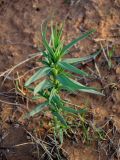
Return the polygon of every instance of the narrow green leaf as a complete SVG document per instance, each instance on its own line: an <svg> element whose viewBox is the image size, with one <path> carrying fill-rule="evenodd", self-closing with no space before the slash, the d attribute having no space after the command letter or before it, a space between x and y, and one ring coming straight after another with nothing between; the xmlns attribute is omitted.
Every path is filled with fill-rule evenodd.
<svg viewBox="0 0 120 160"><path fill-rule="evenodd" d="M43 96L40 95L36 95L38 96L34 96L33 95L32 100L36 100L41 98Z"/></svg>
<svg viewBox="0 0 120 160"><path fill-rule="evenodd" d="M48 56L45 50L44 52L43 49L42 50L39 46L38 50L40 51L41 55L47 58Z"/></svg>
<svg viewBox="0 0 120 160"><path fill-rule="evenodd" d="M76 91L80 91L96 94L103 95L103 94L94 90L94 88L85 86L78 82L65 76L66 75L61 75L57 76L57 79L61 82L64 87L65 85L65 88L69 89L67 90Z"/></svg>
<svg viewBox="0 0 120 160"><path fill-rule="evenodd" d="M53 45L54 46L55 46L54 41L54 37L55 39L54 33L53 22L51 22L51 41Z"/></svg>
<svg viewBox="0 0 120 160"><path fill-rule="evenodd" d="M50 65L48 61L46 60L38 60L47 67L48 66L49 68Z"/></svg>
<svg viewBox="0 0 120 160"><path fill-rule="evenodd" d="M27 87L27 89L31 92L35 91L34 90L34 88L32 87Z"/></svg>
<svg viewBox="0 0 120 160"><path fill-rule="evenodd" d="M30 112L25 115L25 118L29 118L29 117L33 116L38 113L45 107L47 107L48 103L47 101L43 102L45 103L39 104Z"/></svg>
<svg viewBox="0 0 120 160"><path fill-rule="evenodd" d="M74 80L70 78L68 79L73 83L78 86L80 86L80 89L96 89L92 87L88 87L82 84L81 83Z"/></svg>
<svg viewBox="0 0 120 160"><path fill-rule="evenodd" d="M71 88L71 90L75 91L81 89L86 89L90 87L88 87L87 87L76 81L67 77L67 76L60 74L62 75L58 75L57 78L63 85L69 88ZM92 88L90 88L90 89L91 89Z"/></svg>
<svg viewBox="0 0 120 160"><path fill-rule="evenodd" d="M72 41L67 45L64 47L62 51L63 55L67 54L68 52L67 51L72 47L79 41L84 39L94 32L96 31L94 30L92 30L84 34L76 39Z"/></svg>
<svg viewBox="0 0 120 160"><path fill-rule="evenodd" d="M41 62L45 61L48 62L46 63L51 62L51 55L46 52L48 51L43 51L43 50L39 48L39 51L40 49L42 56L46 59L44 60L40 59L39 61Z"/></svg>
<svg viewBox="0 0 120 160"><path fill-rule="evenodd" d="M57 95L57 94L53 96L51 100L51 102L55 104L57 107L57 108L61 108L59 107L63 106L63 102L59 95Z"/></svg>
<svg viewBox="0 0 120 160"><path fill-rule="evenodd" d="M87 113L87 109L85 108L83 108L77 111L79 111L79 114L83 114Z"/></svg>
<svg viewBox="0 0 120 160"><path fill-rule="evenodd" d="M96 53L86 56L82 58L67 58L62 61L70 64L79 62L83 62L91 59L95 59L101 52L101 50L97 51Z"/></svg>
<svg viewBox="0 0 120 160"><path fill-rule="evenodd" d="M59 42L62 36L64 26L64 22L63 21L61 28L59 30Z"/></svg>
<svg viewBox="0 0 120 160"><path fill-rule="evenodd" d="M62 67L62 68L75 73L78 74L82 75L83 76L87 76L89 75L85 72L77 68L76 67L65 62L59 62L58 65Z"/></svg>
<svg viewBox="0 0 120 160"><path fill-rule="evenodd" d="M52 50L47 41L48 40L43 39L43 44L45 48L46 48L49 53L50 55L51 53L51 57L54 53L53 50Z"/></svg>
<svg viewBox="0 0 120 160"><path fill-rule="evenodd" d="M52 87L52 84L49 82L51 81L49 81L45 79L46 80L44 80L37 85L34 90L34 95L40 91L48 88Z"/></svg>
<svg viewBox="0 0 120 160"><path fill-rule="evenodd" d="M80 113L78 114L86 113L87 110L85 109L75 110L75 109L70 107L62 106L61 108L65 111L71 113L76 114Z"/></svg>
<svg viewBox="0 0 120 160"><path fill-rule="evenodd" d="M62 115L60 115L57 111L53 111L52 113L57 119L59 121L67 127L67 124L65 120Z"/></svg>
<svg viewBox="0 0 120 160"><path fill-rule="evenodd" d="M59 131L60 143L63 144L63 129L61 128L60 127Z"/></svg>
<svg viewBox="0 0 120 160"><path fill-rule="evenodd" d="M104 94L95 90L91 89L80 89L81 92L85 92L94 94L104 96Z"/></svg>
<svg viewBox="0 0 120 160"><path fill-rule="evenodd" d="M50 71L51 70L50 67L45 67L40 69L33 75L33 76L29 78L25 84L25 86L28 86L32 83L41 78L47 75Z"/></svg>
<svg viewBox="0 0 120 160"><path fill-rule="evenodd" d="M53 98L56 94L56 89L54 88L53 87L50 93L49 100L49 102L51 102Z"/></svg>
<svg viewBox="0 0 120 160"><path fill-rule="evenodd" d="M40 91L37 93L43 97L48 100L49 96L49 93L47 93L44 91Z"/></svg>
<svg viewBox="0 0 120 160"><path fill-rule="evenodd" d="M57 62L60 58L61 56L61 51L63 46L63 42L61 41L58 46L55 50L55 54L54 52L56 59Z"/></svg>
<svg viewBox="0 0 120 160"><path fill-rule="evenodd" d="M43 44L45 48L46 50L47 48L47 50L51 55L52 56L54 52L53 51L51 47L50 47L48 42L46 38L47 26L46 26L45 30L42 30L42 38Z"/></svg>

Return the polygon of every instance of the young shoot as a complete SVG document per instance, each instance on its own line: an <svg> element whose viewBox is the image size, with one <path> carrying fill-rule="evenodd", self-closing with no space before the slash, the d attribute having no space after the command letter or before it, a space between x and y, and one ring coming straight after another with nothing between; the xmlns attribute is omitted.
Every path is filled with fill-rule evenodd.
<svg viewBox="0 0 120 160"><path fill-rule="evenodd" d="M30 112L25 116L28 117L33 116L41 111L45 108L47 108L51 111L55 125L55 132L58 128L62 143L63 131L69 127L68 123L65 118L64 119L63 113L67 112L75 115L76 114L80 114L84 112L86 112L87 111L83 109L77 110L71 107L70 106L61 96L61 92L64 90L75 93L76 92L80 91L82 92L86 92L99 95L103 95L103 94L95 90L94 88L86 86L78 82L74 79L73 78L75 75L76 74L80 76L89 77L90 75L84 71L80 69L78 69L75 65L76 63L80 63L89 59L94 58L94 60L99 53L98 51L97 53L81 58L65 58L66 55L69 54L70 49L78 42L84 39L90 35L95 31L93 30L92 30L73 40L68 44L64 46L64 42L62 38L63 28L63 26L59 26L58 24L54 25L51 23L50 37L48 39L47 32L48 34L48 29L47 25L43 26L42 25L42 30L41 32L42 36L42 40L44 48L44 51L41 50L40 54L42 54L42 58L40 59L40 63L42 63L42 67L40 68L26 81L25 86L33 92L34 98L35 99L43 97L44 98L44 102L39 104ZM34 82L38 82L37 85L34 85ZM74 76L73 75L74 72Z"/></svg>

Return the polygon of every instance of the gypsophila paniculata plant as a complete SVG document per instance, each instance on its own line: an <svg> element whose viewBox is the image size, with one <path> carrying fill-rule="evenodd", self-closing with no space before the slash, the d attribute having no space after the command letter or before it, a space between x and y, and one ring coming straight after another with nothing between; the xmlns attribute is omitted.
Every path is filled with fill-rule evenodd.
<svg viewBox="0 0 120 160"><path fill-rule="evenodd" d="M49 41L47 36L46 36L48 32L48 28L47 25L43 25L42 26L42 40L44 48L44 51L41 50L40 53L43 57L39 60L41 64L42 62L42 67L37 70L35 74L34 74L29 78L25 84L25 86L33 92L34 98L35 99L43 97L46 100L42 103L37 105L32 111L27 114L27 117L33 116L41 111L45 108L48 108L51 112L52 113L55 124L55 128L60 130L60 137L64 136L63 135L64 128L68 128L68 124L64 117L62 113L66 112L74 114L80 114L84 112L86 111L83 109L77 110L69 106L69 105L66 100L65 100L61 98L61 93L64 89L66 91L75 93L79 91L102 95L102 94L94 89L94 88L86 86L76 81L74 77L77 76L89 77L90 75L84 71L79 69L75 66L75 64L83 62L92 58L94 58L100 53L98 52L93 55L90 55L83 58L65 58L66 55L69 54L70 49L79 41L80 41L84 39L94 32L94 30L92 30L86 33L72 41L68 44L64 46L64 42L62 38L63 29L63 25L59 26L58 24L54 25L51 22L51 27ZM42 77L43 81L39 81L37 85L31 85L35 82L41 79ZM35 86L36 87L31 87L31 86Z"/></svg>

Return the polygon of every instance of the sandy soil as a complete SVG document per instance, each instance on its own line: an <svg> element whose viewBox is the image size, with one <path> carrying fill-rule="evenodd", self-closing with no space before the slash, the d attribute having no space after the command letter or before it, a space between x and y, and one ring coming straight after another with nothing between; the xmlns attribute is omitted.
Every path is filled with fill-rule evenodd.
<svg viewBox="0 0 120 160"><path fill-rule="evenodd" d="M98 80L89 81L83 81L83 83L102 88L106 96L102 97L80 93L79 95L75 96L70 95L66 98L70 98L75 103L79 105L84 104L87 100L89 109L94 115L95 122L100 123L107 119L111 118L117 129L117 134L116 139L120 142L120 137L118 133L120 129L120 57L120 0L72 0L71 5L62 0L21 0L0 0L0 71L1 74L8 69L22 61L28 58L28 54L33 54L37 52L37 46L42 44L41 43L40 27L44 19L54 19L59 22L65 21L64 37L67 43L84 32L94 28L97 32L92 37L82 41L73 48L74 50L79 49L79 52L72 52L70 56L73 57L80 57L94 52L102 46L111 50L111 46L115 46L115 49L112 61L114 65L113 69L109 70L106 60L102 52L101 56L96 60L97 70L91 62L85 69L91 68L98 76ZM36 159L36 156L34 159L32 152L34 149L32 145L15 148L15 151L11 151L10 147L17 144L29 142L26 131L18 125L18 120L21 115L26 109L21 106L16 107L13 103L27 104L26 100L15 94L15 83L14 79L16 76L16 72L18 72L20 76L37 65L33 60L17 68L8 76L3 84L4 75L0 79L1 84L0 91L0 122L1 128L0 133L0 158L3 160L13 160ZM106 154L104 150L102 151L103 155L96 153L96 145L86 146L81 143L77 144L73 144L68 139L63 146L68 154L68 159L73 160L99 160L97 159L111 160L120 158L119 152L116 154L111 156L112 153ZM38 119L32 119L28 126L28 130L32 128L36 127ZM45 132L48 128L44 126L44 129L39 129L40 134ZM8 147L8 150L2 150L2 147ZM29 75L22 79L22 84ZM116 149L120 150L120 146ZM7 102L7 104L2 102L3 101ZM116 146L116 140L114 140L115 144Z"/></svg>

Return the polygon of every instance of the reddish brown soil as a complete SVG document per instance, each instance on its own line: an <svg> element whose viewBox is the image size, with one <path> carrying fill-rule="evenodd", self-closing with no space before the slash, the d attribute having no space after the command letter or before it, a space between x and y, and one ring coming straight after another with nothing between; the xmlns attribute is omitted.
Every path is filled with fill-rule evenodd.
<svg viewBox="0 0 120 160"><path fill-rule="evenodd" d="M96 61L100 74L99 80L87 81L88 84L103 89L106 96L102 97L80 93L76 96L69 95L67 98L71 99L73 103L79 105L87 103L90 110L94 115L95 122L99 124L107 118L113 117L111 118L119 133L120 127L120 56L120 0L77 0L71 5L66 3L62 0L52 1L54 0L10 0L0 0L0 73L2 73L13 66L28 58L28 55L37 52L36 46L41 45L40 27L43 21L47 18L54 19L59 22L65 21L64 39L68 42L86 31L95 28L96 32L92 37L92 39L86 39L76 45L73 49L78 49L81 51L71 53L71 57L79 57L84 56L96 51L96 49L100 48L102 43L102 47L114 46L115 50L114 57L119 56L113 59L114 68L110 71L109 69L103 53ZM20 117L30 106L27 109L21 106L17 107L9 103L20 103L26 106L26 101L18 95L8 93L15 89L15 85L14 80L17 70L20 76L37 65L32 61L26 63L18 68L9 75L3 85L2 85L4 77L0 79L1 84L0 91L0 100L8 102L8 105L0 101L0 123L1 127L0 134L0 159L5 160L5 156L7 160L23 160L27 159L29 160L34 159L33 154L34 150L32 145L25 145L20 147L16 147L13 151L8 147L22 143L29 143L26 132L17 124ZM110 158L102 150L102 155L97 154L95 145L87 146L80 143L78 144L71 144L69 140L66 140L63 147L68 154L68 159L73 160L96 160L101 159L105 160L110 159L120 159L120 147L119 145L117 155ZM35 118L29 122L27 130L37 127L40 134L47 130L47 124L43 126L43 128L39 129L38 124L39 118ZM91 62L89 65L96 74L99 74ZM116 138L119 143L120 140L120 136L117 134ZM2 149L1 147L5 147L7 149ZM26 80L29 75L26 75ZM24 78L21 83L23 84Z"/></svg>

